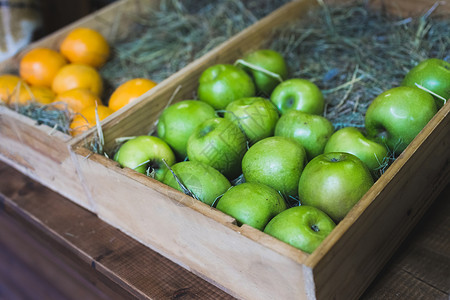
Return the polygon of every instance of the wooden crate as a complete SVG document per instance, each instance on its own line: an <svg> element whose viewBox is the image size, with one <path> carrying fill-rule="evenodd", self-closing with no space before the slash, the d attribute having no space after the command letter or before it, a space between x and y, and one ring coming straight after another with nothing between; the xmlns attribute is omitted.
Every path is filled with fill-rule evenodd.
<svg viewBox="0 0 450 300"><path fill-rule="evenodd" d="M93 211L93 207L88 198L80 181L79 172L75 167L70 153L71 145L79 140L84 139L83 135L75 138L44 125L37 125L35 121L4 106L0 106L0 159L14 167L20 171L68 198L87 209ZM32 48L41 47L48 47L54 49L58 49L59 44L69 31L80 26L89 27L99 31L111 42L126 35L132 23L132 16L147 12L151 7L155 7L159 2L155 0L151 1L123 0L112 4L59 30L45 38L33 43L15 56L7 60L0 62L0 74L9 73L17 74L20 60L24 54Z"/></svg>
<svg viewBox="0 0 450 300"><path fill-rule="evenodd" d="M57 131L45 125L37 125L35 121L4 106L0 106L0 159L80 205L95 212L95 206L86 195L84 188L80 181L79 171L73 163L70 152L71 146L85 139L86 133L75 138ZM125 37L132 29L137 16L145 17L149 15L149 11L158 7L160 0L120 0L54 33L49 36L30 45L14 57L0 63L0 74L9 73L17 74L20 60L26 52L33 48L40 47L47 47L57 50L60 43L70 30L82 26L96 29L104 35L110 43ZM126 107L107 118L112 120L122 113L128 115ZM158 86L141 97L141 99L161 88Z"/></svg>
<svg viewBox="0 0 450 300"><path fill-rule="evenodd" d="M75 163L81 172L88 196L94 204L99 217L155 250L239 298L248 299L350 299L359 297L450 179L449 155L448 148L450 141L450 104L447 103L381 177L321 245L318 249L309 255L247 225L237 226L236 220L229 216L144 175L127 168L120 168L118 164L104 156L93 153L84 145L95 137L93 131L73 147ZM217 63L231 63L244 54L260 47L271 34L273 29L301 17L318 3L313 0L298 0L288 4L231 39L173 76L144 101L138 103L116 118L107 120L103 125L106 149L115 148L115 139L119 137L146 134L153 128L159 115L173 96L175 101L192 98L197 88L197 80L204 69ZM423 6L410 11L423 11ZM430 0L421 4L431 5Z"/></svg>

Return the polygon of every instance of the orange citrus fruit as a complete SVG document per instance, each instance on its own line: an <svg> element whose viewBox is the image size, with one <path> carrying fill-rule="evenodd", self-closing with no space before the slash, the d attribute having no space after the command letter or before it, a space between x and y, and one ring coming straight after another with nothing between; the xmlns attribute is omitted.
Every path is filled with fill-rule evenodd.
<svg viewBox="0 0 450 300"><path fill-rule="evenodd" d="M8 104L11 98L12 99L15 95L17 98L18 94L17 91L22 88L23 82L20 78L19 76L8 74L3 74L5 75L0 75L0 102L5 102L3 103Z"/></svg>
<svg viewBox="0 0 450 300"><path fill-rule="evenodd" d="M53 81L52 86L53 91L58 94L76 88L86 88L95 94L99 96L101 95L103 88L103 82L101 77L98 71L94 68L90 66L81 64L67 64L66 66L62 67L56 75Z"/></svg>
<svg viewBox="0 0 450 300"><path fill-rule="evenodd" d="M110 51L109 45L105 38L97 31L89 28L76 28L69 33L63 40L60 46L60 51L70 62L75 63L87 64L93 67L97 68L103 65L109 57Z"/></svg>
<svg viewBox="0 0 450 300"><path fill-rule="evenodd" d="M81 111L81 112L74 117L70 125L72 137L82 133L95 125L96 125L96 117L95 112L96 106L89 106ZM108 107L103 105L98 105L97 110L98 116L100 121L104 119L108 116L114 112Z"/></svg>
<svg viewBox="0 0 450 300"><path fill-rule="evenodd" d="M60 109L64 109L66 108L71 111L75 113L79 113L85 108L96 105L96 102L99 106L102 103L100 98L89 90L85 88L76 88L71 90L65 91L57 95L54 101L56 107ZM61 104L57 103L61 101Z"/></svg>
<svg viewBox="0 0 450 300"><path fill-rule="evenodd" d="M30 102L36 102L44 105L51 103L55 99L56 95L49 87L43 86L29 86L24 83L20 88L18 97L11 97L9 104L15 104L24 105Z"/></svg>
<svg viewBox="0 0 450 300"><path fill-rule="evenodd" d="M58 52L54 50L46 48L35 48L26 53L20 61L19 68L20 76L27 82L32 85L46 86L50 87L55 76L59 69L67 63L66 59Z"/></svg>
<svg viewBox="0 0 450 300"><path fill-rule="evenodd" d="M115 111L116 111L127 104L131 102L143 94L157 85L158 84L148 79L142 78L137 78L128 81L119 86L112 94L109 100L108 106Z"/></svg>

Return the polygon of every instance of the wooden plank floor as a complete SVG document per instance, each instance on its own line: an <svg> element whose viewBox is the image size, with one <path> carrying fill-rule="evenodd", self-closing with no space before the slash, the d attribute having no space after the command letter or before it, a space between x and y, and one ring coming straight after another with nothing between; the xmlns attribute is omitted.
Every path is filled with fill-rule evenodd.
<svg viewBox="0 0 450 300"><path fill-rule="evenodd" d="M164 299L180 298L187 299L231 299L229 295L139 243L116 229L106 224L94 215L0 162L0 229L0 247L1 251L0 276L0 299L76 299L141 298Z"/></svg>
<svg viewBox="0 0 450 300"><path fill-rule="evenodd" d="M228 294L151 250L100 220L94 215L0 162L0 299L206 299L233 299ZM362 299L448 299L450 292L450 186L448 186L363 296Z"/></svg>

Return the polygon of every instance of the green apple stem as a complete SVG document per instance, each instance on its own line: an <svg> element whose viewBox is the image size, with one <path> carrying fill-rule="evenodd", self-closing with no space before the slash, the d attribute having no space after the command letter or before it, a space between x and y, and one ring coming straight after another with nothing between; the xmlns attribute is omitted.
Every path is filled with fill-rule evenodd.
<svg viewBox="0 0 450 300"><path fill-rule="evenodd" d="M314 225L311 226L311 229L316 232L319 232L320 231L318 226L314 224Z"/></svg>
<svg viewBox="0 0 450 300"><path fill-rule="evenodd" d="M434 91L432 91L417 83L415 83L416 86L421 89L431 94L444 102L444 106L446 103L447 99L446 99L438 94L433 92Z"/></svg>
<svg viewBox="0 0 450 300"><path fill-rule="evenodd" d="M283 81L282 77L278 74L258 66L250 63L244 60L240 59L238 59L235 63L235 65L240 64L253 70L261 72L267 75L276 79L280 82L284 82Z"/></svg>
<svg viewBox="0 0 450 300"><path fill-rule="evenodd" d="M150 166L149 166L146 171L146 175L154 179L156 178L156 170Z"/></svg>

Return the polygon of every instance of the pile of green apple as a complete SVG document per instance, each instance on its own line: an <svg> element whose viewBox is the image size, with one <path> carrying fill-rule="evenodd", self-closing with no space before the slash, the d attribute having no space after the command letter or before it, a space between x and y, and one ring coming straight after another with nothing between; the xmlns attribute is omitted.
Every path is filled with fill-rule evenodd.
<svg viewBox="0 0 450 300"><path fill-rule="evenodd" d="M444 100L450 98L450 68L447 62L435 59L425 60L407 74L402 86L387 90L373 100L365 114L365 132L352 126L336 130L333 125L324 115L325 100L319 88L309 80L297 78L287 79L287 64L279 53L266 49L252 52L233 64L217 64L206 69L199 78L198 100L185 100L168 106L162 113L157 124L157 136L139 136L123 144L113 157L121 166L152 175L156 179L234 217L239 224L248 224L310 254L373 185L375 172L389 153L401 153L434 115Z"/></svg>

